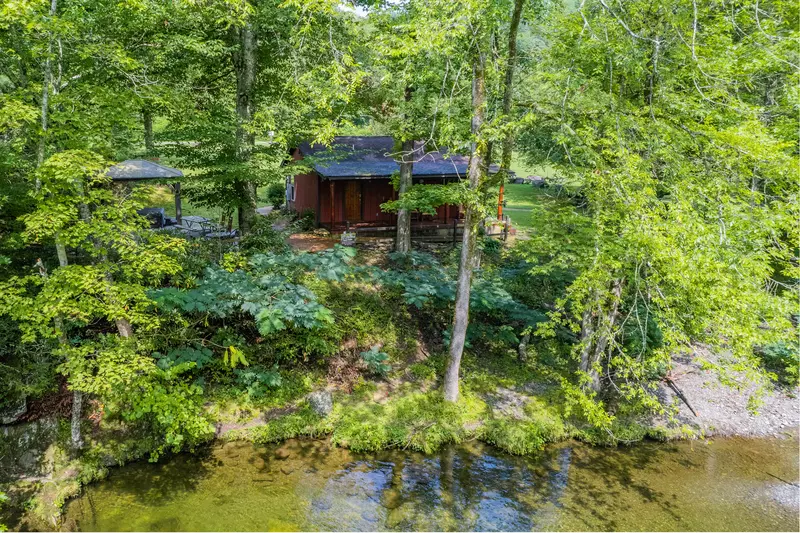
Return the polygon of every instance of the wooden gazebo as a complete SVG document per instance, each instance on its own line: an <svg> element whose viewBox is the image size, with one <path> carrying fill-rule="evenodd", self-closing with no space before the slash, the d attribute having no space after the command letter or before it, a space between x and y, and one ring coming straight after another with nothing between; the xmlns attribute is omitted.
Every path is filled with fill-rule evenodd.
<svg viewBox="0 0 800 533"><path fill-rule="evenodd" d="M148 160L135 159L124 161L109 168L107 175L111 178L113 182L125 183L143 181L158 181L167 183L172 182L173 185L177 224L182 224L182 215L180 191L180 181L174 181L175 178L181 178L185 175L180 170L162 165Z"/></svg>

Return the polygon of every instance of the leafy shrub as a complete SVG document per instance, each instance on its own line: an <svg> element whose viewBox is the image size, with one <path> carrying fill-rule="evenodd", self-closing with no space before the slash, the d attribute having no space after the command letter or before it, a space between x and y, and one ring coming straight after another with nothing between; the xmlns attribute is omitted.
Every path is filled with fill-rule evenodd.
<svg viewBox="0 0 800 533"><path fill-rule="evenodd" d="M183 364L189 362L193 363L196 368L201 369L214 361L213 353L209 349L199 345L185 346L171 350L164 355L159 352L155 352L151 355L156 359L159 368L166 370L173 366Z"/></svg>
<svg viewBox="0 0 800 533"><path fill-rule="evenodd" d="M284 203L286 194L285 185L279 182L275 182L267 185L266 195L267 201L276 209L280 208Z"/></svg>
<svg viewBox="0 0 800 533"><path fill-rule="evenodd" d="M361 352L360 355L361 359L365 362L369 371L374 374L381 376L385 376L391 370L391 366L385 363L388 359L388 354L379 350L379 345L373 345L369 351Z"/></svg>
<svg viewBox="0 0 800 533"><path fill-rule="evenodd" d="M409 366L408 369L409 373L417 380L432 380L436 379L436 369L432 366L426 363L416 363Z"/></svg>
<svg viewBox="0 0 800 533"><path fill-rule="evenodd" d="M266 394L269 390L278 388L282 385L283 381L276 364L270 369L266 369L262 367L254 367L246 369L235 369L237 383L245 388L248 394L252 398L259 398Z"/></svg>
<svg viewBox="0 0 800 533"><path fill-rule="evenodd" d="M288 251L290 247L286 244L284 234L272 228L272 223L269 218L261 216L257 216L252 225L249 233L242 238L240 242L241 249L246 252L265 252L284 253Z"/></svg>
<svg viewBox="0 0 800 533"><path fill-rule="evenodd" d="M290 265L280 264L292 262L292 256L259 255L253 258L253 273L240 270L232 272L209 267L194 289L184 291L169 287L152 292L153 298L164 311L178 310L188 313L207 313L222 318L241 313L250 314L255 320L258 331L265 336L293 325L309 329L320 328L333 321L330 311L318 303L313 292L303 286L289 282L280 270Z"/></svg>
<svg viewBox="0 0 800 533"><path fill-rule="evenodd" d="M502 241L489 237L484 237L481 242L481 247L483 252L487 257L491 258L495 258L499 257L503 247Z"/></svg>
<svg viewBox="0 0 800 533"><path fill-rule="evenodd" d="M306 209L299 215L297 219L294 223L295 228L301 231L312 231L316 226L316 212L312 209Z"/></svg>
<svg viewBox="0 0 800 533"><path fill-rule="evenodd" d="M757 352L762 360L765 367L769 370L778 374L780 380L786 384L795 386L800 384L800 349L796 343L791 344L784 341L780 341L763 347Z"/></svg>
<svg viewBox="0 0 800 533"><path fill-rule="evenodd" d="M71 385L76 389L97 396L102 400L106 412L113 417L117 416L128 422L140 423L160 437L159 444L151 453L151 459L156 460L164 451L179 451L186 448L190 448L213 437L214 429L202 411L203 387L185 380L184 374L196 365L190 361L173 365L166 369L158 367L153 358L139 354L134 342L121 340L108 336L100 338L100 342L72 346L62 351L67 361L61 369L70 376Z"/></svg>

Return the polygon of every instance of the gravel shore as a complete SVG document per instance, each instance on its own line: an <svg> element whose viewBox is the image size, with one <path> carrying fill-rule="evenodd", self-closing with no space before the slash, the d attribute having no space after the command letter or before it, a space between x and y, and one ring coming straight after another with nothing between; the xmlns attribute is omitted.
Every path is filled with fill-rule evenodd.
<svg viewBox="0 0 800 533"><path fill-rule="evenodd" d="M738 375L738 387L732 387L721 384L715 372L704 370L693 359L675 359L672 373L673 381L692 405L698 416L694 415L667 383L661 383L659 395L666 404L678 403L678 421L687 425L707 436L774 436L795 432L800 424L800 388L776 388L766 393L756 415L748 411L748 402L758 386ZM716 356L699 348L697 355L711 362ZM656 424L664 424L663 419Z"/></svg>

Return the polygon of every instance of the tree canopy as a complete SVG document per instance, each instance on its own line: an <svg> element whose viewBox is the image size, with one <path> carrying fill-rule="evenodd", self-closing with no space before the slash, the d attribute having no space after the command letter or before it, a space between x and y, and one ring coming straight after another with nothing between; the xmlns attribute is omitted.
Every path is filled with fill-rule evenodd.
<svg viewBox="0 0 800 533"><path fill-rule="evenodd" d="M568 434L599 442L630 440L654 416L670 417L677 409L658 394L679 358L686 357L731 383L747 379L765 389L798 386L799 179L798 5L787 1L650 1L416 0L345 3L332 0L121 0L14 0L0 6L0 390L0 406L71 391L73 453L83 447L89 424L118 423L148 442L151 458L209 440L230 402L243 414L279 407L292 414L257 433L263 441L285 436L333 434L333 442L364 450L393 444L423 450L474 436L524 453ZM287 177L309 169L291 153L303 142L331 144L337 135L391 135L400 172L391 182L398 194L381 209L398 213L396 253L375 253L369 240L357 250L325 241L326 251L302 252L293 232L312 242L314 220L284 210L261 216L264 197L279 198ZM208 209L240 232L235 238L197 239L151 226L138 210L152 205L164 187L115 183L106 173L109 165L131 158L152 158L184 170L183 193L194 209ZM498 209L513 164L547 170L547 187L530 194L532 227L518 226ZM461 237L430 247L411 239L411 220L447 204L462 206ZM413 166L425 152L442 148L470 157L467 173L449 184L414 183ZM537 413L501 418L489 398L500 387L548 392ZM306 400L309 392L331 390L348 410L318 417ZM389 408L368 399L390 378L401 385ZM518 232L509 242L486 234L495 225ZM370 423L401 412L388 426L376 429Z"/></svg>

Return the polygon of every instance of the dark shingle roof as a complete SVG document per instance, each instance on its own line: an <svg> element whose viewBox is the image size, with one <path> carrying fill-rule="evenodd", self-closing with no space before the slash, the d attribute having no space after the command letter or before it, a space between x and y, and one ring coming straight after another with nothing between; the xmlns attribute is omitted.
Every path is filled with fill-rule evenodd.
<svg viewBox="0 0 800 533"><path fill-rule="evenodd" d="M299 147L301 153L305 158L310 158L317 173L326 178L337 179L367 177L389 177L400 170L396 159L401 158L395 151L393 138L386 136L365 137L351 136L335 137L330 148L324 145L304 143ZM422 143L417 142L415 148L417 152L414 157L413 177L466 177L470 157L458 154L450 154L446 148L438 151L424 151Z"/></svg>
<svg viewBox="0 0 800 533"><path fill-rule="evenodd" d="M168 179L172 178L183 177L183 173L179 170L150 161L137 159L135 160L127 160L120 163L109 168L107 175L111 177L113 181L153 180L158 179Z"/></svg>

